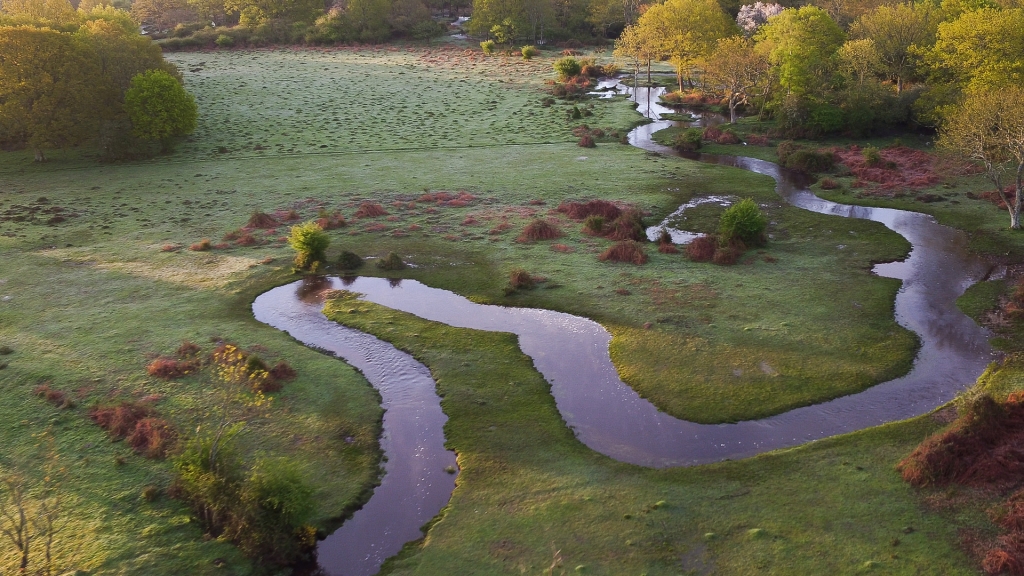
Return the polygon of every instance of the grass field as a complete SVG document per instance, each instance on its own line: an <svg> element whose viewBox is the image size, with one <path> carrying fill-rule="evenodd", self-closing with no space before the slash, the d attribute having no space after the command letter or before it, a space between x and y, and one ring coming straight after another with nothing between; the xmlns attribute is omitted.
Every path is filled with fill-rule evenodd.
<svg viewBox="0 0 1024 576"><path fill-rule="evenodd" d="M146 363L188 339L210 349L212 337L264 348L267 359L286 358L300 373L273 401L269 417L253 424L242 440L247 455L286 456L300 463L321 504L315 523L326 529L365 497L377 474L378 397L356 372L253 320L247 305L257 293L292 278L286 226L257 232L252 246L221 238L244 225L253 211L296 210L305 220L337 209L350 224L332 232L331 258L344 248L372 258L394 250L416 266L402 274L487 302L552 308L596 318L613 332L612 355L624 379L661 408L684 418L710 423L752 418L849 393L907 370L917 342L891 319L896 282L870 275L871 262L902 258L908 246L881 225L811 214L780 205L769 178L652 155L610 141L579 149L570 129L581 123L623 133L640 119L621 98L582 107L592 115L570 122L567 104L545 105L542 80L550 75L550 58L529 63L438 49L355 51L237 51L173 54L202 110L199 130L173 154L140 163L100 165L88 150L52 154L48 164L35 165L26 152L0 153L0 343L15 352L0 357L0 408L6 416L0 436L9 448L0 464L10 470L29 467L41 432L51 429L72 478L67 482L70 523L57 554L62 566L97 574L248 573L251 567L226 542L204 540L185 507L164 497L148 503L139 496L146 486L168 487L170 463L134 457L123 443L112 443L85 415L94 403L159 396L154 408L186 434L205 421L210 385L201 376L168 383L146 375ZM933 426L926 421L862 435L739 465L650 473L610 463L572 442L535 372L526 412L541 411L559 452L572 457L563 466L532 449L522 451L523 494L567 483L605 498L646 482L626 508L594 524L615 533L623 515L663 499L680 502L674 526L688 526L672 550L708 549L721 567L755 561L782 562L808 538L823 551L834 516L822 516L787 544L773 537L736 547L747 523L771 532L772 517L799 527L781 499L766 516L747 517L741 506L715 520L713 510L733 504L698 500L721 489L726 478L774 478L757 506L766 505L774 482L796 499L835 480L834 445L875 468L879 499L902 494L894 507L871 508L874 501L857 492L851 531L882 515L898 526L906 514L921 514L891 473L891 463ZM582 234L580 225L550 211L565 199L603 198L636 204L653 223L692 197L740 192L759 201L770 217L773 241L732 268L695 263L650 249L647 266L599 263L596 257L611 242ZM553 242L517 243L518 231L537 216L557 223L567 235ZM884 560L874 545L892 538L872 529L868 544L851 544L838 555L853 563ZM517 265L549 280L536 290L505 297L502 290ZM61 412L31 394L46 381L72 395L79 407ZM949 544L949 530L935 523L934 561L964 566ZM685 215L692 230L713 231L720 208L703 207ZM470 496L489 506L504 498L499 489L508 477L480 472L491 488ZM610 554L609 566L643 566L645 552L624 549ZM380 203L388 215L356 220L355 211L365 200ZM532 567L551 546L527 541ZM595 555L608 541L583 538L579 549ZM204 253L186 249L203 238L224 246ZM723 536L698 546L692 538L708 530ZM651 553L651 569L664 570L667 555ZM704 510L701 522L686 522L682 510ZM458 203L424 194L465 192ZM450 436L471 464L473 447ZM550 492L570 508L574 493ZM921 526L937 520L912 516ZM483 528L464 547L485 537Z"/></svg>

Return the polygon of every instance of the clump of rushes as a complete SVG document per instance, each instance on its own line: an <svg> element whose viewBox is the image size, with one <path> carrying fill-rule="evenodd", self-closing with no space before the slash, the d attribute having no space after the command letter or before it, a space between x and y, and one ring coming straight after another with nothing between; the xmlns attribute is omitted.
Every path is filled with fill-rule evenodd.
<svg viewBox="0 0 1024 576"><path fill-rule="evenodd" d="M525 269L519 268L514 268L511 272L509 285L515 290L529 290L535 288L535 282L532 276Z"/></svg>
<svg viewBox="0 0 1024 576"><path fill-rule="evenodd" d="M542 219L536 219L527 225L516 240L521 243L527 243L542 240L548 240L558 238L564 236L561 230L556 226Z"/></svg>
<svg viewBox="0 0 1024 576"><path fill-rule="evenodd" d="M639 241L647 240L640 213L635 210L631 209L623 212L610 224L604 234L607 237L613 240L626 241L626 240Z"/></svg>
<svg viewBox="0 0 1024 576"><path fill-rule="evenodd" d="M379 203L365 202L360 205L354 215L354 217L358 219L385 216L389 214Z"/></svg>
<svg viewBox="0 0 1024 576"><path fill-rule="evenodd" d="M363 259L352 251L342 251L337 260L337 265L340 270L353 270L357 269L363 265Z"/></svg>
<svg viewBox="0 0 1024 576"><path fill-rule="evenodd" d="M385 257L377 262L377 267L383 270L392 271L404 269L406 266L401 257L394 252L389 252Z"/></svg>
<svg viewBox="0 0 1024 576"><path fill-rule="evenodd" d="M605 224L605 218L598 215L591 215L586 217L583 224L583 232L590 235L599 235L603 232Z"/></svg>
<svg viewBox="0 0 1024 576"><path fill-rule="evenodd" d="M270 215L259 210L255 210L250 217L245 227L253 229L270 229L275 228L281 224L278 221Z"/></svg>
<svg viewBox="0 0 1024 576"><path fill-rule="evenodd" d="M687 256L691 261L698 262L710 262L714 256L718 246L718 242L717 238L711 235L701 235L686 245L685 251Z"/></svg>
<svg viewBox="0 0 1024 576"><path fill-rule="evenodd" d="M212 249L212 244L210 239L204 238L198 242L193 244L189 246L189 251L208 251Z"/></svg>
<svg viewBox="0 0 1024 576"><path fill-rule="evenodd" d="M672 237L667 229L661 228L657 241L659 253L670 254L674 254L678 253L678 249L672 242Z"/></svg>
<svg viewBox="0 0 1024 576"><path fill-rule="evenodd" d="M330 238L316 222L307 222L292 227L288 240L292 248L296 251L295 264L296 268L303 270L314 268L315 263L319 268L319 263L326 260L326 250L330 243Z"/></svg>
<svg viewBox="0 0 1024 576"><path fill-rule="evenodd" d="M626 262L641 265L647 263L648 257L641 244L635 241L630 240L616 243L600 254L598 258L602 261L621 262Z"/></svg>

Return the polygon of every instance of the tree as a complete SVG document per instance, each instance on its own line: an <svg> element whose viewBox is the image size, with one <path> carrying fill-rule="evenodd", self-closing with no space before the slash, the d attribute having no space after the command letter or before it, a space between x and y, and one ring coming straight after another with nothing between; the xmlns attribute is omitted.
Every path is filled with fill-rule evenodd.
<svg viewBox="0 0 1024 576"><path fill-rule="evenodd" d="M932 69L934 81L946 81L964 88L983 88L1024 82L1024 9L1001 10L986 8L965 13L955 20L938 24L935 44L926 57Z"/></svg>
<svg viewBox="0 0 1024 576"><path fill-rule="evenodd" d="M178 80L163 70L150 70L132 78L129 88L125 94L125 108L132 125L133 132L137 137L147 140L160 141L166 148L174 137L186 135L195 130L197 121L197 107L193 97L183 87Z"/></svg>
<svg viewBox="0 0 1024 576"><path fill-rule="evenodd" d="M871 39L879 61L890 78L895 80L898 94L902 92L904 81L912 71L916 60L916 49L929 46L933 43L940 18L937 10L928 1L914 4L883 5L861 16L854 24L851 30L851 35L860 39Z"/></svg>
<svg viewBox="0 0 1024 576"><path fill-rule="evenodd" d="M730 113L730 123L736 123L736 109L739 104L747 104L754 89L770 81L770 64L764 56L756 52L752 41L741 35L718 40L716 49L706 61L706 76L709 84L713 89L722 91L728 101Z"/></svg>
<svg viewBox="0 0 1024 576"><path fill-rule="evenodd" d="M940 128L939 145L983 166L986 174L995 186L1001 200L1006 204L1010 217L1010 229L1021 229L1020 216L1023 196L1022 181L1024 174L1024 89L1015 84L995 88L986 88L969 91L961 103L944 111L944 120ZM1004 175L1011 170L1015 197L1011 199L1007 197L1004 187Z"/></svg>
<svg viewBox="0 0 1024 576"><path fill-rule="evenodd" d="M0 28L0 133L14 136L34 149L36 161L45 161L44 149L61 149L81 144L96 133L101 115L97 113L105 104L108 93L103 84L94 50L77 36L44 28L20 26Z"/></svg>
<svg viewBox="0 0 1024 576"><path fill-rule="evenodd" d="M613 54L617 57L629 59L634 69L635 78L639 76L641 66L646 65L648 74L648 83L651 83L651 63L658 55L658 45L656 39L650 34L650 30L636 25L632 25L627 27L616 41Z"/></svg>
<svg viewBox="0 0 1024 576"><path fill-rule="evenodd" d="M838 51L839 66L841 70L857 80L857 85L863 85L866 79L880 70L881 65L874 41L870 39L863 39L859 40L850 40L844 43Z"/></svg>
<svg viewBox="0 0 1024 576"><path fill-rule="evenodd" d="M297 268L304 269L310 268L314 263L326 261L326 250L330 243L330 237L316 221L311 221L291 227L289 243L296 252L295 263Z"/></svg>
<svg viewBox="0 0 1024 576"><path fill-rule="evenodd" d="M716 0L668 0L663 4L654 4L638 19L638 26L653 38L657 39L661 53L669 58L676 68L679 90L683 89L683 74L694 61L707 56L715 47L717 40L737 33L737 25L722 9Z"/></svg>
<svg viewBox="0 0 1024 576"><path fill-rule="evenodd" d="M737 24L748 37L752 35L773 16L777 15L783 11L783 6L777 3L769 4L758 1L751 5L742 5L739 10L736 19Z"/></svg>
<svg viewBox="0 0 1024 576"><path fill-rule="evenodd" d="M77 15L69 0L3 0L0 4L3 12L21 22L31 22L56 27L74 23L77 19Z"/></svg>
<svg viewBox="0 0 1024 576"><path fill-rule="evenodd" d="M791 94L800 97L819 91L828 84L837 51L844 41L844 33L824 10L811 6L805 6L799 9L787 9L770 20L755 36L759 49L764 51L772 64L778 67L780 85Z"/></svg>

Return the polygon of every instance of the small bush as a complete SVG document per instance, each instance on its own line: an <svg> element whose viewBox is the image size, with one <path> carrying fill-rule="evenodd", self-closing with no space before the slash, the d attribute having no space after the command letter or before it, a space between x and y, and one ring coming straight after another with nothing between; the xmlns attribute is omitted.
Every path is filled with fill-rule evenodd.
<svg viewBox="0 0 1024 576"><path fill-rule="evenodd" d="M481 42L480 41L480 46L484 54L489 55L493 55L495 50L495 44L494 40L486 40Z"/></svg>
<svg viewBox="0 0 1024 576"><path fill-rule="evenodd" d="M520 51L522 56L524 60L530 60L538 54L538 51L536 47L531 45L521 47Z"/></svg>
<svg viewBox="0 0 1024 576"><path fill-rule="evenodd" d="M642 265L648 261L648 257L640 243L633 241L624 241L616 243L607 249L598 256L599 261L625 262Z"/></svg>
<svg viewBox="0 0 1024 576"><path fill-rule="evenodd" d="M679 251L675 245L671 243L658 243L658 252L665 254L677 254Z"/></svg>
<svg viewBox="0 0 1024 576"><path fill-rule="evenodd" d="M575 220L584 220L591 216L599 216L608 221L618 218L622 214L622 209L618 206L610 201L595 199L584 203L563 201L559 205L556 210Z"/></svg>
<svg viewBox="0 0 1024 576"><path fill-rule="evenodd" d="M665 228L661 228L658 235L657 242L659 245L672 244L672 236L670 232Z"/></svg>
<svg viewBox="0 0 1024 576"><path fill-rule="evenodd" d="M722 239L727 242L736 239L750 245L758 245L764 242L768 221L754 201L746 198L728 208L721 214L719 229Z"/></svg>
<svg viewBox="0 0 1024 576"><path fill-rule="evenodd" d="M605 224L605 220L602 216L596 215L591 215L584 220L583 227L583 231L588 234L595 235L599 235L603 232Z"/></svg>
<svg viewBox="0 0 1024 576"><path fill-rule="evenodd" d="M340 228L347 226L347 222L340 212L335 212L335 213L319 217L315 222L324 230L330 230Z"/></svg>
<svg viewBox="0 0 1024 576"><path fill-rule="evenodd" d="M337 260L337 265L340 270L354 270L360 268L364 263L362 258L356 254L350 251L342 251Z"/></svg>
<svg viewBox="0 0 1024 576"><path fill-rule="evenodd" d="M314 263L326 260L326 250L330 243L330 238L315 221L292 226L288 241L292 248L296 251L295 264L298 269L309 269Z"/></svg>
<svg viewBox="0 0 1024 576"><path fill-rule="evenodd" d="M212 249L212 244L210 239L206 238L189 246L189 251L208 251Z"/></svg>
<svg viewBox="0 0 1024 576"><path fill-rule="evenodd" d="M125 440L136 452L148 458L157 459L164 458L177 439L177 434L173 427L165 420L153 417L147 417L138 421L131 433L126 436Z"/></svg>
<svg viewBox="0 0 1024 576"><path fill-rule="evenodd" d="M698 262L711 262L718 247L718 242L717 238L711 235L703 235L696 238L686 245L685 251L687 256L691 261Z"/></svg>
<svg viewBox="0 0 1024 576"><path fill-rule="evenodd" d="M566 80L581 75L582 67L579 61L575 58L571 56L565 56L556 61L553 66L560 80Z"/></svg>
<svg viewBox="0 0 1024 576"><path fill-rule="evenodd" d="M360 205L354 215L354 217L358 219L385 216L389 214L379 203L365 202Z"/></svg>
<svg viewBox="0 0 1024 576"><path fill-rule="evenodd" d="M295 379L297 376L297 372L292 368L288 362L281 360L269 371L270 375L276 380L281 381L289 381Z"/></svg>
<svg viewBox="0 0 1024 576"><path fill-rule="evenodd" d="M587 134L582 136L578 142L578 147L590 148L594 148L596 145L594 138L591 135Z"/></svg>
<svg viewBox="0 0 1024 576"><path fill-rule="evenodd" d="M377 262L377 267L383 270L394 271L404 269L406 265L401 258L394 252L389 252L387 256Z"/></svg>
<svg viewBox="0 0 1024 576"><path fill-rule="evenodd" d="M564 236L561 230L556 226L544 220L536 219L526 226L517 239L518 242L527 243L542 240L550 240Z"/></svg>
<svg viewBox="0 0 1024 576"><path fill-rule="evenodd" d="M524 269L520 268L516 268L511 271L509 285L515 290L529 290L535 288L535 283L533 277Z"/></svg>
<svg viewBox="0 0 1024 576"><path fill-rule="evenodd" d="M613 240L625 241L627 240L638 241L642 241L646 240L645 230L642 223L642 218L639 212L633 209L631 209L621 213L618 218L611 222L604 234L604 236Z"/></svg>
<svg viewBox="0 0 1024 576"><path fill-rule="evenodd" d="M715 140L716 143L726 145L738 144L742 142L741 138L737 134L731 130L726 130L721 133Z"/></svg>
<svg viewBox="0 0 1024 576"><path fill-rule="evenodd" d="M221 34L215 39L215 43L218 47L223 48L228 48L234 46L235 42L234 38L225 34Z"/></svg>
<svg viewBox="0 0 1024 576"><path fill-rule="evenodd" d="M153 502L158 498L160 494L160 490L157 486L151 485L146 485L143 489L140 495L142 499L148 502Z"/></svg>
<svg viewBox="0 0 1024 576"><path fill-rule="evenodd" d="M245 227L247 228L260 229L271 229L279 226L280 222L268 214L257 210L250 217Z"/></svg>
<svg viewBox="0 0 1024 576"><path fill-rule="evenodd" d="M158 358L150 363L147 367L147 373L151 376L163 379L170 380L180 378L196 371L201 367L201 363L198 359L178 360L170 358Z"/></svg>
<svg viewBox="0 0 1024 576"><path fill-rule="evenodd" d="M115 440L123 439L133 432L140 421L152 415L152 410L146 406L127 402L123 402L115 406L99 407L90 410L89 415L91 419L107 432Z"/></svg>
<svg viewBox="0 0 1024 576"><path fill-rule="evenodd" d="M673 148L682 152L695 152L701 148L703 135L701 128L691 128L675 136L673 143Z"/></svg>
<svg viewBox="0 0 1024 576"><path fill-rule="evenodd" d="M825 178L821 181L820 185L823 190L832 190L840 188L839 182L830 178Z"/></svg>
<svg viewBox="0 0 1024 576"><path fill-rule="evenodd" d="M69 400L66 393L60 390L52 388L48 382L36 386L33 390L33 394L43 399L56 407L61 409L74 407L74 403Z"/></svg>
<svg viewBox="0 0 1024 576"><path fill-rule="evenodd" d="M201 348L195 343L186 340L182 342L176 351L176 355L180 358L187 358L195 356L201 352Z"/></svg>
<svg viewBox="0 0 1024 576"><path fill-rule="evenodd" d="M864 148L862 151L862 156L866 165L869 167L879 167L882 163L882 158L878 148L869 146Z"/></svg>
<svg viewBox="0 0 1024 576"><path fill-rule="evenodd" d="M715 251L711 261L718 265L733 265L738 261L740 254L736 249L731 246L719 246Z"/></svg>
<svg viewBox="0 0 1024 576"><path fill-rule="evenodd" d="M559 243L551 245L550 249L555 252L564 253L570 253L574 251L572 248L567 245Z"/></svg>
<svg viewBox="0 0 1024 576"><path fill-rule="evenodd" d="M822 152L814 151L798 145L790 141L784 141L777 146L777 154L781 165L787 168L804 172L810 174L831 170L835 164L835 157L833 153L826 151Z"/></svg>

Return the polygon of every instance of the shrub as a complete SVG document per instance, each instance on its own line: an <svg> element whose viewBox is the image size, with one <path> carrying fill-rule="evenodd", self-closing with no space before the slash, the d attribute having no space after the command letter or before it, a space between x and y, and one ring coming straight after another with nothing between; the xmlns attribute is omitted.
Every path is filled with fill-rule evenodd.
<svg viewBox="0 0 1024 576"><path fill-rule="evenodd" d="M615 240L626 241L624 240L640 241L647 240L640 213L634 209L630 209L621 213L608 227L604 234L605 237Z"/></svg>
<svg viewBox="0 0 1024 576"><path fill-rule="evenodd" d="M180 358L186 358L198 355L201 351L200 347L194 343L186 340L182 342L176 351L176 355Z"/></svg>
<svg viewBox="0 0 1024 576"><path fill-rule="evenodd" d="M616 243L607 249L598 256L600 261L625 262L641 265L645 264L649 260L641 244L634 241L623 241Z"/></svg>
<svg viewBox="0 0 1024 576"><path fill-rule="evenodd" d="M389 214L379 203L363 202L353 216L358 219L385 216Z"/></svg>
<svg viewBox="0 0 1024 576"><path fill-rule="evenodd" d="M661 228L658 235L657 242L660 245L672 245L672 236L670 232L665 228Z"/></svg>
<svg viewBox="0 0 1024 576"><path fill-rule="evenodd" d="M669 243L658 243L658 252L665 254L677 254L679 251L677 247L673 244Z"/></svg>
<svg viewBox="0 0 1024 576"><path fill-rule="evenodd" d="M862 155L865 163L868 167L879 167L882 163L882 158L878 148L869 146L864 148L862 151Z"/></svg>
<svg viewBox="0 0 1024 576"><path fill-rule="evenodd" d="M728 208L721 214L719 229L722 239L727 242L736 239L748 244L755 245L763 243L768 222L754 201L746 198Z"/></svg>
<svg viewBox="0 0 1024 576"><path fill-rule="evenodd" d="M484 54L489 55L493 55L495 48L495 44L494 40L486 40L481 42L480 41L480 46Z"/></svg>
<svg viewBox="0 0 1024 576"><path fill-rule="evenodd" d="M577 76L582 72L582 67L579 61L575 58L571 56L565 56L556 61L552 66L558 75L559 79L564 81Z"/></svg>
<svg viewBox="0 0 1024 576"><path fill-rule="evenodd" d="M198 370L201 366L201 362L197 359L181 360L177 360L169 358L158 358L147 365L147 372L150 376L170 380L180 378Z"/></svg>
<svg viewBox="0 0 1024 576"><path fill-rule="evenodd" d="M715 251L712 258L712 262L719 265L732 265L737 262L740 254L736 249L731 246L719 246Z"/></svg>
<svg viewBox="0 0 1024 576"><path fill-rule="evenodd" d="M702 142L702 138L703 134L701 128L690 128L677 135L673 142L673 148L682 152L694 152L700 149Z"/></svg>
<svg viewBox="0 0 1024 576"><path fill-rule="evenodd" d="M804 172L810 174L831 170L835 163L834 153L826 151L822 152L810 150L789 141L784 141L777 146L777 153L780 164L787 168Z"/></svg>
<svg viewBox="0 0 1024 576"><path fill-rule="evenodd" d="M518 290L523 289L527 290L535 288L535 283L533 278L525 269L519 268L514 268L510 274L510 280L509 284L513 290Z"/></svg>
<svg viewBox="0 0 1024 576"><path fill-rule="evenodd" d="M270 375L275 379L281 381L289 381L295 379L297 376L297 372L292 368L288 362L281 360L269 371Z"/></svg>
<svg viewBox="0 0 1024 576"><path fill-rule="evenodd" d="M580 74L587 77L592 78L599 78L605 75L604 69L600 66L595 64L589 63L585 64L581 63L581 69Z"/></svg>
<svg viewBox="0 0 1024 576"><path fill-rule="evenodd" d="M210 239L204 238L198 242L193 244L189 246L189 251L208 251L212 249L212 244Z"/></svg>
<svg viewBox="0 0 1024 576"><path fill-rule="evenodd" d="M588 134L584 134L578 142L578 147L591 148L595 148L596 144L593 137Z"/></svg>
<svg viewBox="0 0 1024 576"><path fill-rule="evenodd" d="M718 241L716 237L712 235L701 235L686 245L685 251L687 256L691 261L698 262L708 262L712 261L718 246Z"/></svg>
<svg viewBox="0 0 1024 576"><path fill-rule="evenodd" d="M527 243L540 240L550 240L564 236L561 230L556 226L544 220L536 219L527 225L518 237L517 241L523 243Z"/></svg>
<svg viewBox="0 0 1024 576"><path fill-rule="evenodd" d="M583 227L583 231L588 234L595 235L599 235L603 232L605 223L604 217L597 215L591 215L584 220Z"/></svg>
<svg viewBox="0 0 1024 576"><path fill-rule="evenodd" d="M522 56L524 60L530 60L539 53L536 47L531 45L521 47L520 51Z"/></svg>
<svg viewBox="0 0 1024 576"><path fill-rule="evenodd" d="M217 36L215 40L216 45L221 48L225 48L232 47L235 43L234 38L225 34L222 34Z"/></svg>
<svg viewBox="0 0 1024 576"><path fill-rule="evenodd" d="M279 226L281 223L270 215L256 209L250 217L245 227L247 228L262 229L271 229Z"/></svg>
<svg viewBox="0 0 1024 576"><path fill-rule="evenodd" d="M821 181L820 185L823 190L832 190L840 188L839 182L830 178L825 178Z"/></svg>
<svg viewBox="0 0 1024 576"><path fill-rule="evenodd" d="M164 458L177 439L177 434L173 427L165 420L154 417L147 417L139 420L133 430L125 438L126 442L138 453L148 458L159 459Z"/></svg>
<svg viewBox="0 0 1024 576"><path fill-rule="evenodd" d="M110 435L112 439L119 440L125 438L134 431L139 421L152 415L152 410L146 406L127 402L123 402L115 406L97 407L89 411L90 418Z"/></svg>
<svg viewBox="0 0 1024 576"><path fill-rule="evenodd" d="M337 267L343 270L355 270L362 266L364 262L362 258L356 254L350 251L342 251L337 260Z"/></svg>
<svg viewBox="0 0 1024 576"><path fill-rule="evenodd" d="M340 212L336 212L334 213L320 217L315 221L324 230L328 230L335 229L347 226L347 222Z"/></svg>
<svg viewBox="0 0 1024 576"><path fill-rule="evenodd" d="M394 252L389 252L385 257L377 262L377 267L383 270L394 271L404 269L406 265L401 258Z"/></svg>
<svg viewBox="0 0 1024 576"><path fill-rule="evenodd" d="M326 250L330 243L330 238L315 221L292 226L288 241L292 248L296 251L295 264L298 269L309 269L314 263L324 261L326 257Z"/></svg>
<svg viewBox="0 0 1024 576"><path fill-rule="evenodd" d="M741 138L732 130L726 130L721 133L715 140L716 143L725 145L738 144L742 142Z"/></svg>
<svg viewBox="0 0 1024 576"><path fill-rule="evenodd" d="M33 394L43 399L56 407L61 409L74 407L74 403L67 398L67 394L60 390L52 388L48 381L37 386L33 390Z"/></svg>
<svg viewBox="0 0 1024 576"><path fill-rule="evenodd" d="M609 221L618 218L622 211L620 207L610 201L595 199L584 203L563 201L559 205L556 210L575 220L584 220L591 216L599 216Z"/></svg>

